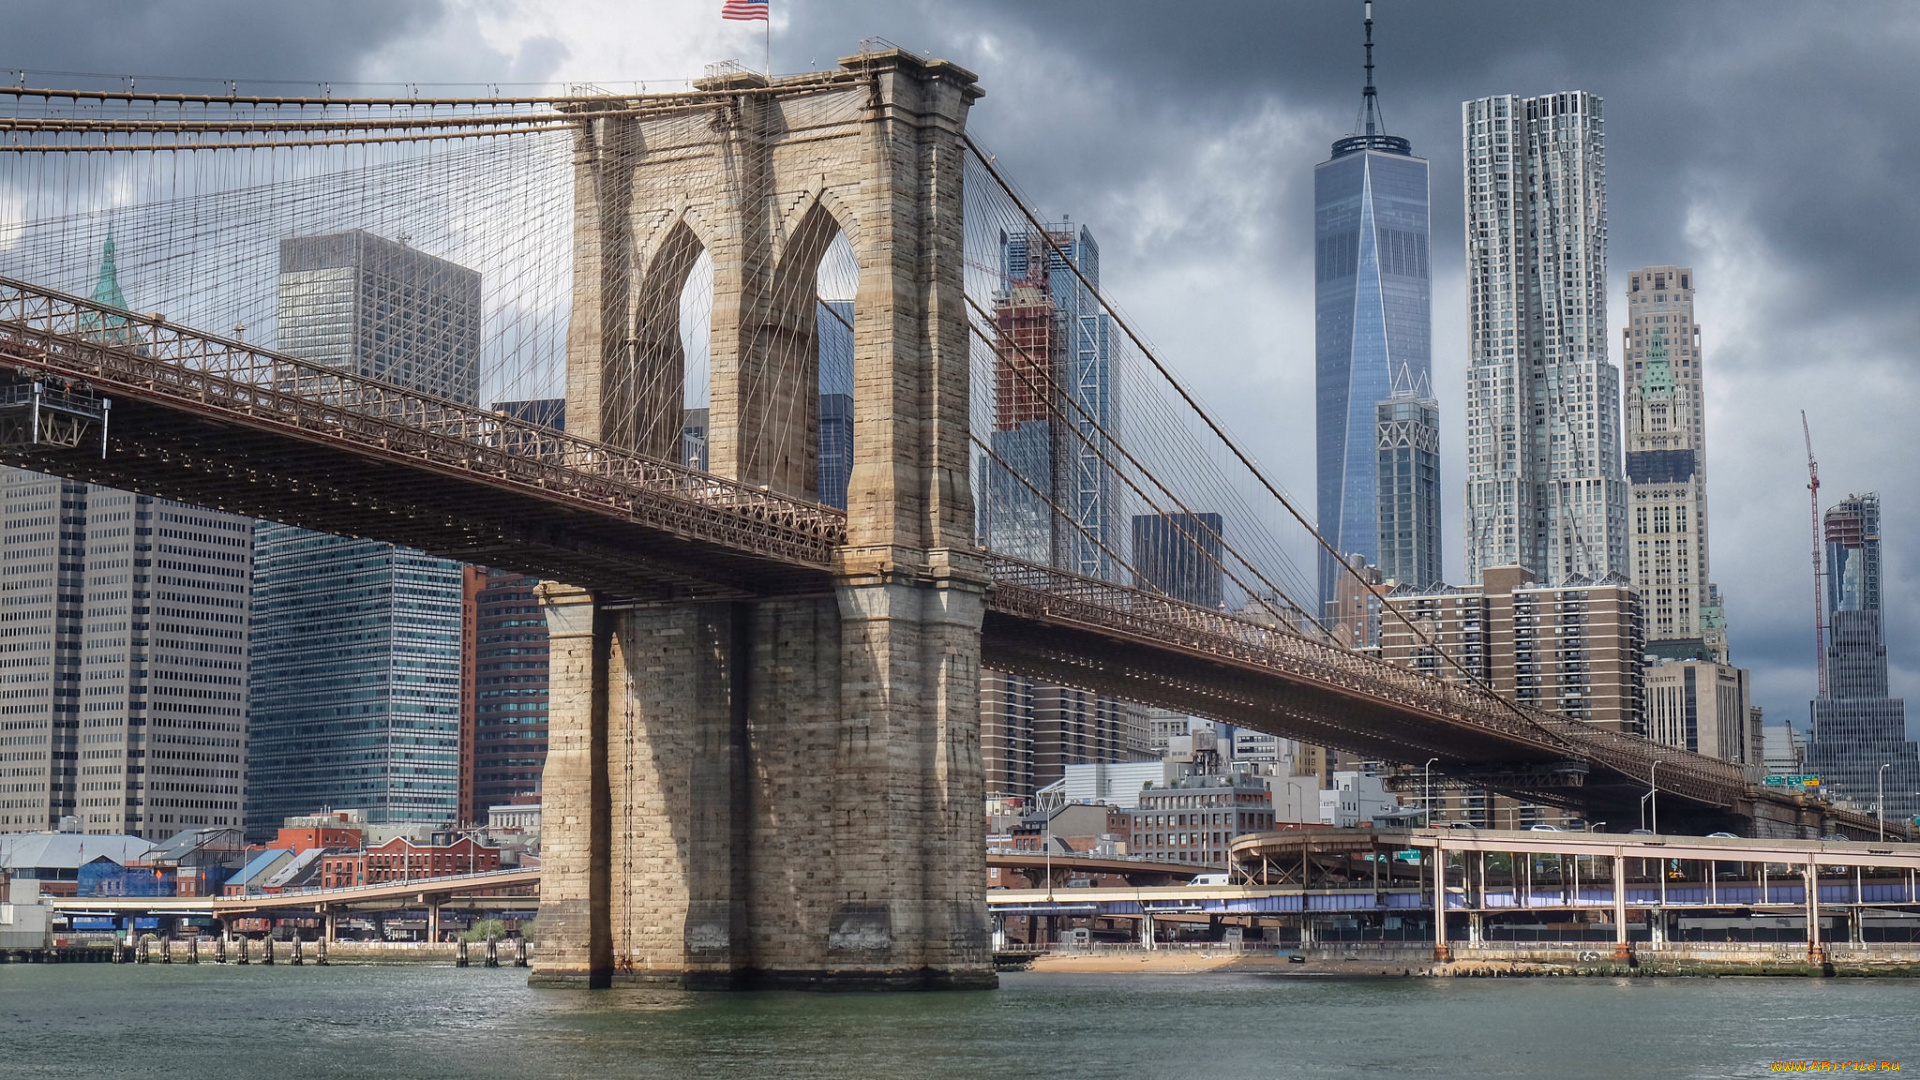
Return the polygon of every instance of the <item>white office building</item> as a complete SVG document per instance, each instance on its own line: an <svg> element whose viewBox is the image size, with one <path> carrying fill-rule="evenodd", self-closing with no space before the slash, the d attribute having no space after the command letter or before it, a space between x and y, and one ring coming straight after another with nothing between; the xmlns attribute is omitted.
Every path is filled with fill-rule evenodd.
<svg viewBox="0 0 1920 1080"><path fill-rule="evenodd" d="M45 831L72 815L85 832L162 839L187 828L240 825L246 784L249 599L252 574L253 523L246 518L8 467L0 475L0 832Z"/></svg>

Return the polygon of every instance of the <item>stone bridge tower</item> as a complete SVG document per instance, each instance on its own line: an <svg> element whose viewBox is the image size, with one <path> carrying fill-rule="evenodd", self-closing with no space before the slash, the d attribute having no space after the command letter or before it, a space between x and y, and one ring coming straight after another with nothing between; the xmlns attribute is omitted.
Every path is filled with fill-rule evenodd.
<svg viewBox="0 0 1920 1080"><path fill-rule="evenodd" d="M961 211L965 115L979 92L969 71L894 50L845 58L837 71L775 81L744 73L707 79L691 94L585 108L576 147L575 287L568 346L567 423L571 431L671 459L682 459L682 289L703 251L711 258L713 290L707 454L712 473L805 496L815 488L816 269L835 234L844 234L860 267L854 306L854 453L846 546L840 550L830 595L695 602L625 602L549 584L544 597L551 634L551 727L544 787L543 897L534 983L601 987L632 979L696 986L784 985L981 986L993 983L984 901L983 796L977 701L985 577L976 551L968 466L969 373Z"/></svg>

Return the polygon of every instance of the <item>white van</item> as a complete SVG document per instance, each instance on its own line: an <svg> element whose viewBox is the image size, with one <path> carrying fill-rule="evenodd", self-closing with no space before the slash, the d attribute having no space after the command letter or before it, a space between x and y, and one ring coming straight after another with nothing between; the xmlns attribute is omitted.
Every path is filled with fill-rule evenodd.
<svg viewBox="0 0 1920 1080"><path fill-rule="evenodd" d="M1224 872L1218 873L1206 873L1198 875L1188 882L1188 886L1231 886L1231 874Z"/></svg>

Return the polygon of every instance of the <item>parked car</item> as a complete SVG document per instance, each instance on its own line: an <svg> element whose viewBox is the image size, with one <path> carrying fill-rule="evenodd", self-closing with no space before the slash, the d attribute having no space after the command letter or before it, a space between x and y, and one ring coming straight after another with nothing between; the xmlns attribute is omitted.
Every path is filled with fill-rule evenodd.
<svg viewBox="0 0 1920 1080"><path fill-rule="evenodd" d="M1529 831L1558 833L1567 831L1558 826L1543 823L1530 826Z"/></svg>

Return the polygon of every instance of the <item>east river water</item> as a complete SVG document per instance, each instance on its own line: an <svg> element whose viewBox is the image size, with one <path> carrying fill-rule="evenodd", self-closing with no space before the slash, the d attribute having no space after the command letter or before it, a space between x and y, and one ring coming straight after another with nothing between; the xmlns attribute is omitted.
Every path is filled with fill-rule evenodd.
<svg viewBox="0 0 1920 1080"><path fill-rule="evenodd" d="M1735 979L1381 979L1227 974L1102 976L1013 974L994 992L931 994L712 994L530 990L514 969L174 965L0 965L0 1078L181 1077L241 1080L542 1078L989 1078L1120 1077L1153 1080L1295 1077L1776 1077L1773 1060L1896 1061L1920 1073L1920 982L1893 980Z"/></svg>

